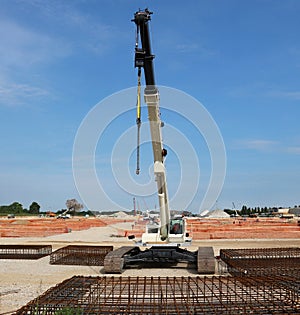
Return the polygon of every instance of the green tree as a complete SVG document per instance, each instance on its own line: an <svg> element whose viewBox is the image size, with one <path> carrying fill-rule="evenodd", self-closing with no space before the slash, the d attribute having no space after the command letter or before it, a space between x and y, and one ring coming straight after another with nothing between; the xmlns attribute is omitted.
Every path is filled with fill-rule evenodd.
<svg viewBox="0 0 300 315"><path fill-rule="evenodd" d="M266 213L268 212L268 208L266 207L264 207L263 212Z"/></svg>
<svg viewBox="0 0 300 315"><path fill-rule="evenodd" d="M32 214L39 214L40 206L37 202L32 202L32 203L29 207L29 213Z"/></svg>
<svg viewBox="0 0 300 315"><path fill-rule="evenodd" d="M0 206L0 213L8 214L9 212L9 207L6 205L2 205L4 206Z"/></svg>
<svg viewBox="0 0 300 315"><path fill-rule="evenodd" d="M12 203L12 204L8 206L9 213L11 213L16 214L21 213L23 212L23 208L22 204L19 203L19 202L16 202Z"/></svg>
<svg viewBox="0 0 300 315"><path fill-rule="evenodd" d="M247 206L243 205L241 211L241 215L246 215L247 213Z"/></svg>

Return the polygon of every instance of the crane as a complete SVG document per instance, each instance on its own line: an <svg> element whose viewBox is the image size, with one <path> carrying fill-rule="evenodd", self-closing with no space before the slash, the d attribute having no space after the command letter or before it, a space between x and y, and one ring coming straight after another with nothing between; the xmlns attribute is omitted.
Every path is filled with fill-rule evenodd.
<svg viewBox="0 0 300 315"><path fill-rule="evenodd" d="M142 236L142 244L167 242L168 243L182 244L191 241L188 234L185 231L185 220L179 216L170 221L170 215L168 193L166 175L166 171L164 163L164 159L167 154L167 150L163 147L162 134L161 130L163 123L160 118L159 101L159 92L155 82L154 68L153 63L154 56L151 51L150 37L148 23L151 19L151 13L147 8L143 11L136 11L133 21L136 25L136 33L135 54L134 65L138 70L138 92L137 111L138 141L137 150L139 150L139 135L141 119L140 118L140 95L141 69L144 69L145 82L146 86L144 93L144 98L147 105L151 136L154 164L154 172L157 185L158 197L160 212L160 226L147 226L147 231ZM137 175L139 172L139 160L137 163ZM139 151L137 154L137 161L139 158Z"/></svg>
<svg viewBox="0 0 300 315"><path fill-rule="evenodd" d="M132 20L136 25L136 36L134 64L138 71L137 119L136 120L138 128L137 161L137 166L136 173L139 174L139 135L141 123L140 117L141 87L141 74L143 69L145 81L144 100L147 105L154 163L154 173L157 186L157 190L160 212L160 225L147 226L146 233L143 233L140 245L145 246L154 245L142 251L140 246L125 246L117 249L111 252L105 257L104 264L104 270L108 273L120 273L125 266L143 263L148 263L152 265L155 263L172 263L183 262L194 263L197 267L199 273L204 273L211 274L215 272L215 261L212 247L201 247L195 252L189 251L180 247L184 244L191 242L191 239L186 231L186 221L184 217L178 217L170 218L169 202L165 167L164 160L167 154L167 150L163 146L161 127L162 129L163 124L160 118L159 101L159 92L155 83L154 68L153 64L154 56L151 51L149 24L152 13L148 9L136 11Z"/></svg>

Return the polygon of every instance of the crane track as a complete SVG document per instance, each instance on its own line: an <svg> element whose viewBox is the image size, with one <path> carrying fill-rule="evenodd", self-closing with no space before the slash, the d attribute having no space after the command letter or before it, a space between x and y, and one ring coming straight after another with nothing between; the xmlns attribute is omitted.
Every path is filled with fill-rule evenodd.
<svg viewBox="0 0 300 315"><path fill-rule="evenodd" d="M124 265L124 256L135 248L134 246L124 246L112 251L107 254L104 260L104 269L105 273L121 273L123 269Z"/></svg>
<svg viewBox="0 0 300 315"><path fill-rule="evenodd" d="M199 274L214 274L215 272L215 259L214 254L213 247L200 247L198 248L197 261L197 269Z"/></svg>

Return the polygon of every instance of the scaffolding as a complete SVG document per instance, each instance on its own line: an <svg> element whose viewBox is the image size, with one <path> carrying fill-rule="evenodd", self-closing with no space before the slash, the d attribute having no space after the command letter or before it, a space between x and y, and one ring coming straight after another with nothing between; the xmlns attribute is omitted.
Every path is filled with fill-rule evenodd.
<svg viewBox="0 0 300 315"><path fill-rule="evenodd" d="M232 275L240 276L245 275L278 275L296 277L300 275L300 248L258 248L254 249L220 249L220 257L227 265L228 272Z"/></svg>
<svg viewBox="0 0 300 315"><path fill-rule="evenodd" d="M193 277L92 277L74 276L50 289L40 296L23 307L15 313L16 315L29 314L64 314L144 314L170 314L260 314L300 314L300 307L299 288L294 279L290 278L259 276L261 277L226 277L222 276L204 277L197 276Z"/></svg>
<svg viewBox="0 0 300 315"><path fill-rule="evenodd" d="M104 259L107 254L113 250L113 246L98 246L70 245L65 247L64 247L57 250L50 255L50 264L61 265L75 265L96 266L104 266Z"/></svg>
<svg viewBox="0 0 300 315"><path fill-rule="evenodd" d="M50 255L52 251L52 246L50 245L0 245L0 259L37 259Z"/></svg>

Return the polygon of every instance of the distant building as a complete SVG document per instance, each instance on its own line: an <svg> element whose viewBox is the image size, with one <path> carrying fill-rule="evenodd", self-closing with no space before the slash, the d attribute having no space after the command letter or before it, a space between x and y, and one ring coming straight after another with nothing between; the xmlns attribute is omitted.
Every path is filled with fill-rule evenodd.
<svg viewBox="0 0 300 315"><path fill-rule="evenodd" d="M289 211L290 214L294 214L296 216L300 216L300 207L293 207L295 208L290 208Z"/></svg>
<svg viewBox="0 0 300 315"><path fill-rule="evenodd" d="M288 214L290 209L291 208L278 208L277 214Z"/></svg>

